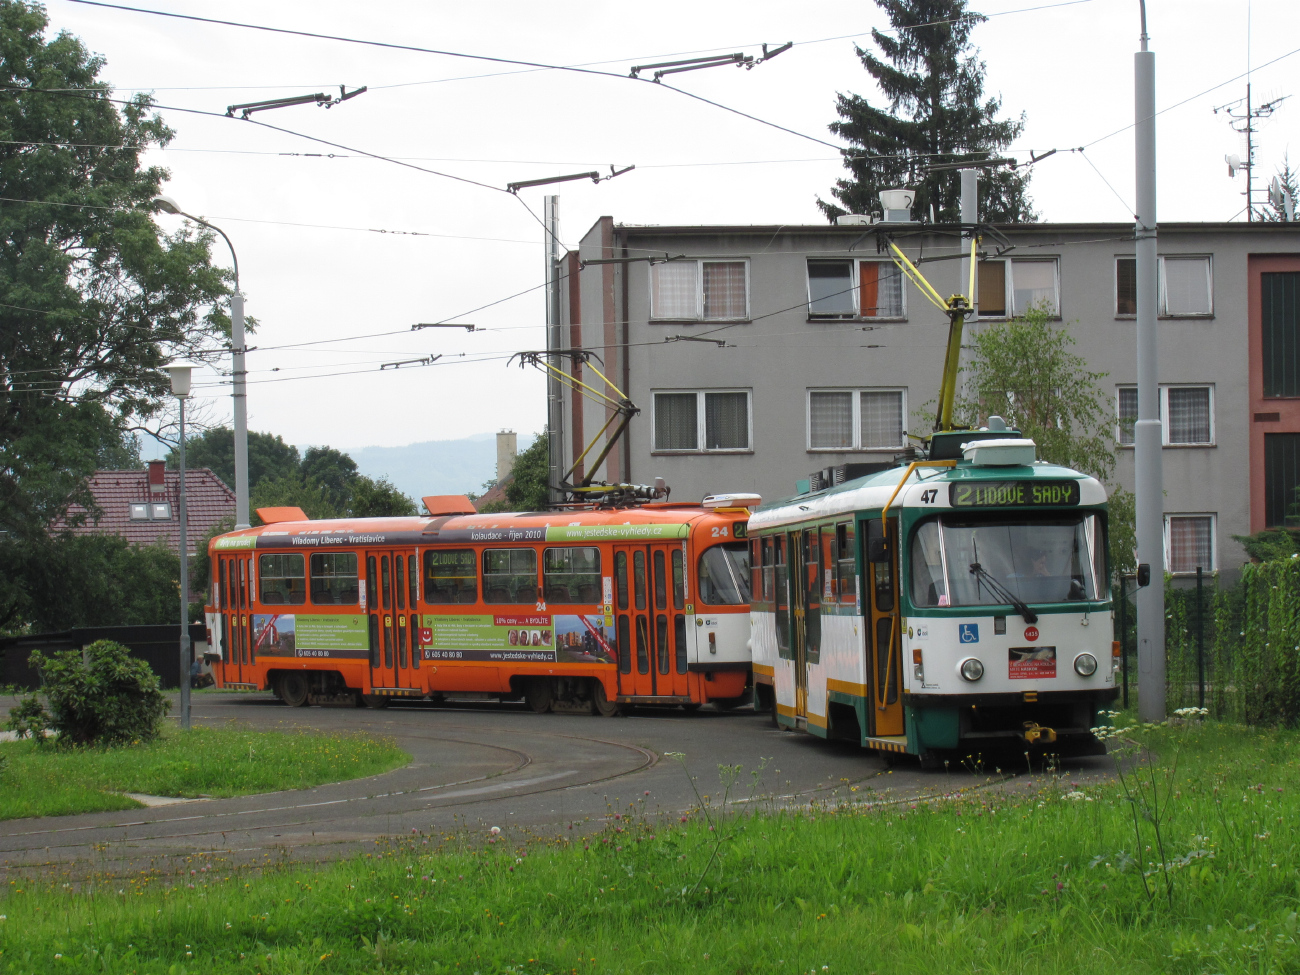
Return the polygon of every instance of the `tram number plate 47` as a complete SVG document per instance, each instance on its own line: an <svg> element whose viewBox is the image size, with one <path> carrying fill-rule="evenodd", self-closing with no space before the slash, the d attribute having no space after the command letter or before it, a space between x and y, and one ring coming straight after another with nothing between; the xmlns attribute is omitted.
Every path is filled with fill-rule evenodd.
<svg viewBox="0 0 1300 975"><path fill-rule="evenodd" d="M1010 679L1048 679L1056 677L1056 648L1052 646L1033 646L1029 647L1009 647L1009 668L1008 673Z"/></svg>

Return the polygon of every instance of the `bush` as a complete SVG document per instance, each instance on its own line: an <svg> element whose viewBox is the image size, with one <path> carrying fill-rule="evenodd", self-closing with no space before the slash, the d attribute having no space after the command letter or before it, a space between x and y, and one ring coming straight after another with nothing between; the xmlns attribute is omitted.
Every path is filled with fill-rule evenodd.
<svg viewBox="0 0 1300 975"><path fill-rule="evenodd" d="M43 692L48 703L49 716L35 714L33 697L11 713L10 724L17 731L17 722L24 722L34 731L42 722L58 734L61 744L121 745L157 739L170 704L160 690L158 678L144 661L131 657L129 649L112 641L100 640L89 645L82 651L73 650L56 653L48 657L38 652L31 653L30 663L41 675Z"/></svg>

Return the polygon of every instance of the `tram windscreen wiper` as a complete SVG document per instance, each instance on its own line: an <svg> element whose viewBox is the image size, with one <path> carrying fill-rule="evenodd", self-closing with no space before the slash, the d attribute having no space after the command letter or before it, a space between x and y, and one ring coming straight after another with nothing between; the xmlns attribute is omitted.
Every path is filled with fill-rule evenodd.
<svg viewBox="0 0 1300 975"><path fill-rule="evenodd" d="M972 562L969 566L970 573L976 577L977 581L982 581L994 595L1011 604L1022 617L1026 624L1033 624L1037 622L1038 617L1027 604L1016 596L996 579L978 562Z"/></svg>

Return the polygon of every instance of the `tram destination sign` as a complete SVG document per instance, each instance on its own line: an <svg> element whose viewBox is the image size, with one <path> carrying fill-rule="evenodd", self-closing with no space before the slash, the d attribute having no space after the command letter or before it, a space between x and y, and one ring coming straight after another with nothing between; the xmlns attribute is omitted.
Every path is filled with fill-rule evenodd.
<svg viewBox="0 0 1300 975"><path fill-rule="evenodd" d="M1070 506L1079 504L1080 488L1078 480L1051 480L1019 479L1015 480L986 480L950 484L948 497L953 508L978 508Z"/></svg>

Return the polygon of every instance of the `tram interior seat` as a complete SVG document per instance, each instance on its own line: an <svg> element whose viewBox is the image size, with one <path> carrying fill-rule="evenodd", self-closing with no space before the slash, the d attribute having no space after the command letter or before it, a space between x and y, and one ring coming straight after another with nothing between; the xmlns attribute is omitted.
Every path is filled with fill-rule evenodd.
<svg viewBox="0 0 1300 975"><path fill-rule="evenodd" d="M485 589L485 602L492 603L508 603L512 602L509 590L504 587L497 586Z"/></svg>
<svg viewBox="0 0 1300 975"><path fill-rule="evenodd" d="M596 603L600 601L600 597L599 586L594 583L587 583L578 586L578 597L577 602L582 603Z"/></svg>
<svg viewBox="0 0 1300 975"><path fill-rule="evenodd" d="M264 605L283 604L287 602L283 593L272 590L264 590L261 594L261 601Z"/></svg>
<svg viewBox="0 0 1300 975"><path fill-rule="evenodd" d="M354 605L358 603L359 590L358 585L354 584L339 590L335 593L335 603L342 604Z"/></svg>
<svg viewBox="0 0 1300 975"><path fill-rule="evenodd" d="M545 588L545 597L548 602L563 603L563 604L572 603L575 601L572 595L571 589L567 586L552 584L547 584Z"/></svg>
<svg viewBox="0 0 1300 975"><path fill-rule="evenodd" d="M536 602L538 590L536 585L530 585L520 586L517 590L515 596L515 601L520 603L527 602Z"/></svg>

